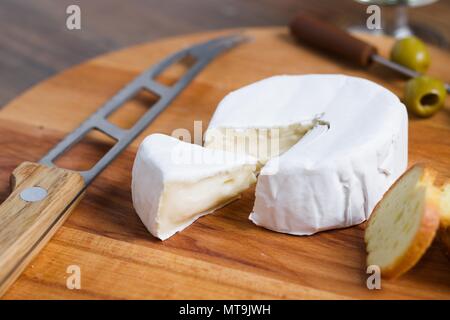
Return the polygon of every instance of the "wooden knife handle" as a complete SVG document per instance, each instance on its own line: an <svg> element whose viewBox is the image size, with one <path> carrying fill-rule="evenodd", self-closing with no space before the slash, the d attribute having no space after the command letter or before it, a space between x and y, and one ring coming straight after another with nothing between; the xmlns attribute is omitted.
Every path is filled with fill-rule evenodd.
<svg viewBox="0 0 450 320"><path fill-rule="evenodd" d="M65 220L81 198L85 185L82 176L76 172L54 167L47 167L36 163L24 162L13 171L11 178L12 194L0 205L0 296L4 294L8 288L20 274L31 260L48 241L58 228Z"/></svg>
<svg viewBox="0 0 450 320"><path fill-rule="evenodd" d="M298 41L334 54L360 66L368 66L371 62L371 56L377 53L377 48L354 37L345 31L324 21L305 13L301 12L291 21L290 26L291 33Z"/></svg>

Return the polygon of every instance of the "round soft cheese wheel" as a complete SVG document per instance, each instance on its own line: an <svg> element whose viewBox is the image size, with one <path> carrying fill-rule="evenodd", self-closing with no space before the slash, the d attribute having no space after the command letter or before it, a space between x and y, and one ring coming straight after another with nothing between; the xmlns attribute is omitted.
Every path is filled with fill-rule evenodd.
<svg viewBox="0 0 450 320"><path fill-rule="evenodd" d="M324 230L345 227L361 223L367 219L378 201L391 185L406 170L408 143L408 121L406 108L393 93L379 85L365 79L341 75L291 75L275 76L244 87L227 95L220 103L212 118L205 136L205 147L232 149L232 139L217 139L217 134L253 133L253 129L269 138L258 138L259 147L278 142L279 152L271 152L265 157L259 157L263 166L257 182L255 203L250 218L255 224L275 231L297 235L308 235ZM255 155L251 150L256 147L247 145L244 150L241 145L237 149ZM267 134L272 128L277 131Z"/></svg>

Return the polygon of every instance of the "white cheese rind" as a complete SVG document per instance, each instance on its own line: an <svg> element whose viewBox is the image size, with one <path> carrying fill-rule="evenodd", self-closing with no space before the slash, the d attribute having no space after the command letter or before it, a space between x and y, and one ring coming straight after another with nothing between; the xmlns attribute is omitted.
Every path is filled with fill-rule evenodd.
<svg viewBox="0 0 450 320"><path fill-rule="evenodd" d="M186 143L172 137L160 134L154 134L147 137L140 146L134 162L132 177L132 196L135 209L144 224L153 235L163 240L184 229L201 216L212 212L238 197L240 193L256 182L255 172L256 168L256 159L246 156L239 156L218 150L210 150L194 144Z"/></svg>
<svg viewBox="0 0 450 320"><path fill-rule="evenodd" d="M368 80L340 75L308 75L304 76L279 76L266 79L233 92L224 98L217 108L206 133L205 141L219 129L233 128L240 130L248 128L267 128L287 126L297 123L313 123L317 118L330 125L328 129L318 124L287 151L269 160L262 170L257 182L255 203L250 219L256 224L272 230L297 235L308 235L324 230L345 227L361 223L368 218L373 208L388 188L407 167L408 122L406 109L396 96L384 88Z"/></svg>

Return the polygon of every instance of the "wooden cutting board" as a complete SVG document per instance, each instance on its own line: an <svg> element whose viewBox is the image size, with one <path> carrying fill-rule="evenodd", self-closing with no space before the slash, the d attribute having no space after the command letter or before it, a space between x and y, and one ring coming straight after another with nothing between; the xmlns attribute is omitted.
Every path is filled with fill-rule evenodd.
<svg viewBox="0 0 450 320"><path fill-rule="evenodd" d="M246 192L241 199L209 216L200 219L184 231L161 243L147 232L132 208L130 185L130 173L137 147L146 135L157 132L171 134L174 129L185 128L193 133L194 121L202 121L204 130L218 102L230 91L260 79L279 74L341 73L369 78L400 95L405 82L396 74L376 66L369 73L294 43L285 28L245 29L255 40L220 56L197 77L167 110L163 112L133 144L97 178L69 219L5 295L6 299L29 298L61 299L167 298L195 299L208 298L332 298L450 298L450 266L436 242L414 269L396 281L382 280L382 290L371 291L366 288L364 225L320 233L306 238L272 232L256 226L247 219L254 201L253 190ZM0 113L0 199L4 200L9 192L9 175L15 167L25 160L37 161L56 143L79 124L126 83L142 71L174 51L226 32L220 31L179 37L141 45L102 56L70 69L37 85L7 105ZM423 120L410 117L409 163L428 161L440 174L440 182L450 178L450 106L447 99L445 109L431 119ZM110 141L95 134L79 146L74 156L65 160L64 165L82 165L99 156L111 146ZM450 80L450 58L448 54L431 48L433 63L429 73L445 80ZM116 123L123 126L131 125L137 110L144 108L145 98L134 102L129 111L115 116ZM66 287L67 271L70 265L79 265L81 272L81 290L70 290ZM364 36L385 54L392 43L390 38ZM163 76L164 82L173 80L178 71L174 70Z"/></svg>

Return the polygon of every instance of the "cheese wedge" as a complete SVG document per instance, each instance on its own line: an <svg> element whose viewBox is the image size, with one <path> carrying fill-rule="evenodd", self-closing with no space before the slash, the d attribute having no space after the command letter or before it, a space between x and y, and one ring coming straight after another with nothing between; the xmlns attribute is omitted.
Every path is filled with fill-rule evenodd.
<svg viewBox="0 0 450 320"><path fill-rule="evenodd" d="M204 143L205 147L243 153L257 157L262 167L256 188L256 200L250 218L255 224L275 231L297 235L309 235L323 230L346 227L361 223L367 219L375 205L390 186L406 170L408 145L408 121L406 108L393 93L368 80L341 75L317 75L289 76L274 76L255 83L228 94L219 104L206 131Z"/></svg>
<svg viewBox="0 0 450 320"><path fill-rule="evenodd" d="M132 195L134 207L145 226L155 237L164 240L187 227L201 216L210 213L237 198L245 190L256 182L255 172L257 160L246 156L239 156L218 150L206 149L198 145L183 142L175 138L160 134L154 134L147 137L141 144L135 159L132 174Z"/></svg>
<svg viewBox="0 0 450 320"><path fill-rule="evenodd" d="M367 265L376 265L380 267L382 277L393 278L400 276L414 266L419 260L432 242L439 226L440 206L440 191L433 185L435 177L434 171L421 165L415 165L406 172L389 190L375 208L373 213L368 222L365 232L365 238L367 254Z"/></svg>

